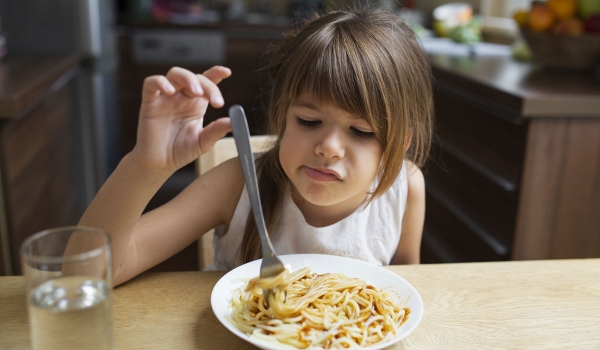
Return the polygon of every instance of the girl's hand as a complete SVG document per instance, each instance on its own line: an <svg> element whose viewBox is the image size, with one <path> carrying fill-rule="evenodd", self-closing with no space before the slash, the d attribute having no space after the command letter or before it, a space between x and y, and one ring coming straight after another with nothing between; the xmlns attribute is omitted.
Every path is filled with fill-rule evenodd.
<svg viewBox="0 0 600 350"><path fill-rule="evenodd" d="M231 72L227 67L215 66L201 74L195 74L187 70L177 67L171 68L166 76L151 76L146 78L143 85L142 100L138 124L137 141L132 153L135 160L145 169L152 170L173 172L194 160L212 148L216 141L223 137L231 130L230 118L222 118L215 121L203 128L203 119L209 103L217 109L224 105L223 97L217 85L221 80L230 76Z"/></svg>

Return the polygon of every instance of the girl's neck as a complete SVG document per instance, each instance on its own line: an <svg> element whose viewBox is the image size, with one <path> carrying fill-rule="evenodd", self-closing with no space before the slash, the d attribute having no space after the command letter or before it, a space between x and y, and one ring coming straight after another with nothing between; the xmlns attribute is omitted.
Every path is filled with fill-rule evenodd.
<svg viewBox="0 0 600 350"><path fill-rule="evenodd" d="M364 205L367 195L363 194L353 197L341 203L329 206L321 206L310 203L303 198L292 185L291 195L292 199L303 215L306 222L313 227L324 227L332 225L344 219L353 213L362 205Z"/></svg>

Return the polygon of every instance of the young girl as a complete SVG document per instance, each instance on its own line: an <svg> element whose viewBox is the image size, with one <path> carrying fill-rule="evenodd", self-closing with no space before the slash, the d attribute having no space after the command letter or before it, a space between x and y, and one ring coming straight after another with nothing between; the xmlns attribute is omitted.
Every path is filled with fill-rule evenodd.
<svg viewBox="0 0 600 350"><path fill-rule="evenodd" d="M430 68L413 32L395 16L374 10L355 10L350 12L336 11L308 21L300 28L291 31L274 54L269 69L272 79L272 88L267 113L270 134L276 135L272 149L258 157L259 187L268 231L277 254L318 253L348 256L381 265L388 264L418 263L425 209L424 179L419 168L426 158L431 135L432 101ZM203 128L203 117L209 104L218 109L225 105L217 84L231 74L228 68L216 66L199 75L175 66L164 76L150 76L144 82L136 146L123 159L98 193L80 221L81 225L100 227L108 231L112 238L114 284L118 285L170 257L211 229L220 226L225 228L215 238L215 261L212 269L228 269L261 257L260 246L238 158L224 162L196 180L169 203L143 215L143 210L160 187L176 170L198 158L231 130L229 118L221 118Z"/></svg>

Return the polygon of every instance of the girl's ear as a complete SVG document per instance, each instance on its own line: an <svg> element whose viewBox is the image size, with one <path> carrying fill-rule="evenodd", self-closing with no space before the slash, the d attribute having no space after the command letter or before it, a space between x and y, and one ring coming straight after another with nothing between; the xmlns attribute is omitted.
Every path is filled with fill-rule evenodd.
<svg viewBox="0 0 600 350"><path fill-rule="evenodd" d="M408 151L412 142L414 128L410 128L408 136L405 142L404 149L404 153L405 155Z"/></svg>

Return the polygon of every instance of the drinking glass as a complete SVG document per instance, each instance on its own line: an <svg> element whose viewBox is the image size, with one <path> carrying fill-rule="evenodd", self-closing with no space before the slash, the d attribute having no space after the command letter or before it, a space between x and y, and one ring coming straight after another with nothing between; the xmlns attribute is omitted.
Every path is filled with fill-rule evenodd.
<svg viewBox="0 0 600 350"><path fill-rule="evenodd" d="M31 236L23 242L20 251L23 270L26 280L26 288L32 349L113 349L112 286L112 278L110 236L101 229L85 227L61 227L42 231Z"/></svg>

